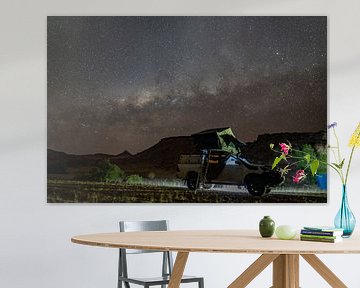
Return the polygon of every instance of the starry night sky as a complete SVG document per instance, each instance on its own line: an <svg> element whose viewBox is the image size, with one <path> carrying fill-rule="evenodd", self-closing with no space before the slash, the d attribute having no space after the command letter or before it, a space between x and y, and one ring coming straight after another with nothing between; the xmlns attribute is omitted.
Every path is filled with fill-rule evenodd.
<svg viewBox="0 0 360 288"><path fill-rule="evenodd" d="M118 154L125 150L137 153L155 144L163 137L189 135L206 129L230 126L241 141L254 141L259 134L281 132L308 132L326 129L327 111L327 17L48 17L48 79L48 148L75 154L103 153Z"/></svg>

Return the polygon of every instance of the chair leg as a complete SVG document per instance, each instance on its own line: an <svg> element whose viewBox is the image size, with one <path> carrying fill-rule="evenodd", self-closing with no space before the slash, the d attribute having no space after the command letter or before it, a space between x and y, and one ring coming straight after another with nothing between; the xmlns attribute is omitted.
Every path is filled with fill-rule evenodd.
<svg viewBox="0 0 360 288"><path fill-rule="evenodd" d="M118 288L122 288L122 283L124 283L124 287L126 288L130 288L130 284L127 282L119 280L118 283Z"/></svg>
<svg viewBox="0 0 360 288"><path fill-rule="evenodd" d="M170 265L170 263L168 263L168 254L170 252L163 252L163 256L162 271L162 275L163 277L167 275L168 264ZM161 287L162 288L166 288L166 284L162 284Z"/></svg>
<svg viewBox="0 0 360 288"><path fill-rule="evenodd" d="M198 283L198 287L200 288L204 288L204 279L200 279Z"/></svg>

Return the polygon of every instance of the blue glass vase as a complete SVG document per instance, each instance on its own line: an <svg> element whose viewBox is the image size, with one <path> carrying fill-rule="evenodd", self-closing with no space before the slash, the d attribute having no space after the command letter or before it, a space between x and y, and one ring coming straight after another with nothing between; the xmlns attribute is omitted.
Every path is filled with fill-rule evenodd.
<svg viewBox="0 0 360 288"><path fill-rule="evenodd" d="M351 236L353 232L355 227L356 221L355 217L350 208L348 202L346 185L343 185L342 192L342 199L341 206L335 218L334 223L335 227L337 228L341 228L344 230L343 233L343 237L347 238Z"/></svg>

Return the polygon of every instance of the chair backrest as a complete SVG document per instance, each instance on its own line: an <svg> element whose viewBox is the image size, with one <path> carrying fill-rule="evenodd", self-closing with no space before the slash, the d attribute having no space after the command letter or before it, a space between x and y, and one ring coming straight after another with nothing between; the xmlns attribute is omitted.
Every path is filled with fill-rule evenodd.
<svg viewBox="0 0 360 288"><path fill-rule="evenodd" d="M171 253L168 251L164 252L158 251L143 250L129 249L119 249L119 276L123 276L128 277L127 266L127 259L126 255L129 254L152 253L159 253L159 252L163 253L162 274L164 276L172 273L173 261ZM120 228L120 232L126 232L149 231L167 231L169 227L167 220L160 220L156 221L119 221Z"/></svg>
<svg viewBox="0 0 360 288"><path fill-rule="evenodd" d="M158 220L154 221L121 221L119 222L120 226L120 231L122 232L126 232L147 231L167 231L168 229L168 221L166 220Z"/></svg>
<svg viewBox="0 0 360 288"><path fill-rule="evenodd" d="M167 231L169 226L167 220L158 220L154 221L121 221L119 222L120 228L120 232L127 232L148 231ZM158 251L142 250L130 249L126 249L126 254L130 254L151 253L155 253L160 251Z"/></svg>

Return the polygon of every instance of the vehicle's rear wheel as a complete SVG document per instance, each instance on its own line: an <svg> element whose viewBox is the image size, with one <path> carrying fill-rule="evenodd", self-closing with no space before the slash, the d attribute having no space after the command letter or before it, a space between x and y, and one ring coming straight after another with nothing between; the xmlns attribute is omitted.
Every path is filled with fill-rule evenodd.
<svg viewBox="0 0 360 288"><path fill-rule="evenodd" d="M198 187L198 173L194 171L189 171L187 175L187 185L188 189L192 190L196 190Z"/></svg>
<svg viewBox="0 0 360 288"><path fill-rule="evenodd" d="M284 182L285 178L279 171L275 170L271 170L263 173L264 177L264 181L265 181L267 186L271 186L271 187L280 185L280 184Z"/></svg>
<svg viewBox="0 0 360 288"><path fill-rule="evenodd" d="M266 191L267 190L263 182L261 175L257 174L250 174L245 177L245 186L249 193L254 196L262 196Z"/></svg>

